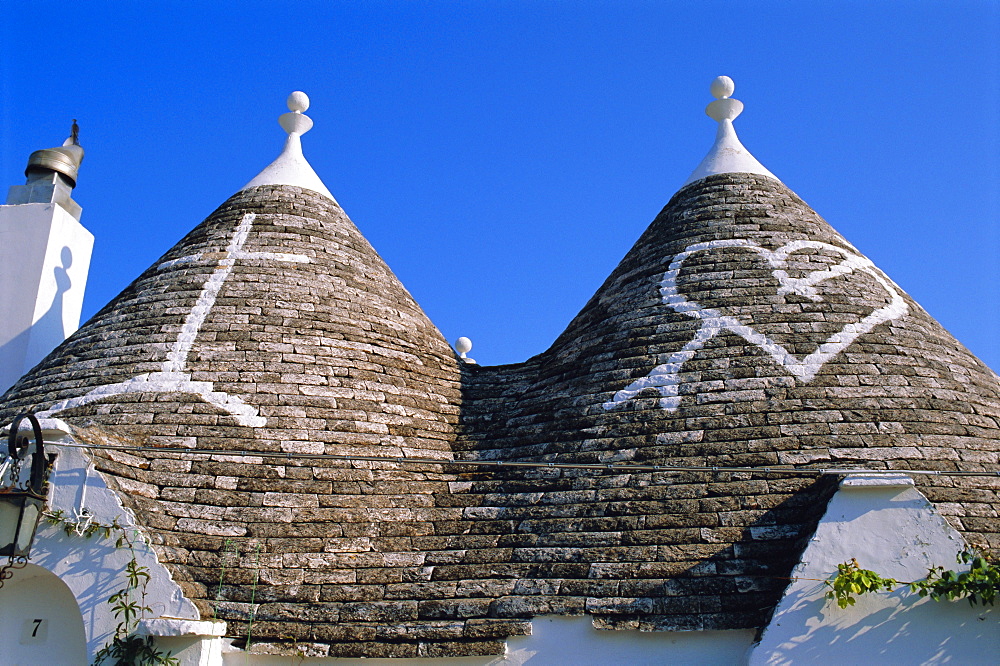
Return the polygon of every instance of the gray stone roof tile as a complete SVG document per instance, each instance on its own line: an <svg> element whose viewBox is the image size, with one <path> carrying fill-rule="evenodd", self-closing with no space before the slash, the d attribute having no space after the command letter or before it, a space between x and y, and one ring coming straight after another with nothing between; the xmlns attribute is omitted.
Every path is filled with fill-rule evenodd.
<svg viewBox="0 0 1000 666"><path fill-rule="evenodd" d="M649 463L696 466L843 465L885 469L994 469L1000 452L998 379L789 190L765 176L724 173L682 188L550 350L522 364L494 367L464 366L339 207L327 197L289 186L254 187L232 197L14 387L4 398L7 418L22 409L56 411L92 449L97 466L152 535L158 556L205 615L227 620L230 636L244 636L252 620L257 652L282 653L290 636L319 655L380 657L498 654L506 637L529 633L528 618L542 613L591 614L597 627L640 630L756 628L765 624L834 487L834 480L735 472L595 472L557 468L461 467L446 464L456 455L470 459ZM1000 544L998 482L987 478L918 478L921 489L973 544ZM124 442L257 452L251 456L115 452L99 445ZM285 453L432 457L442 464L274 458Z"/></svg>
<svg viewBox="0 0 1000 666"><path fill-rule="evenodd" d="M1000 435L995 417L1000 395L997 378L786 187L762 175L724 174L693 183L675 196L551 349L521 365L474 369L467 382L462 419L466 428L458 444L470 458L572 462L633 462L708 466L835 465L887 469L975 470L992 461ZM610 627L663 629L757 627L766 620L832 489L832 481L726 473L602 475L588 479L592 497L577 493L568 474L548 479L540 472L507 469L480 474L470 491L481 496L482 508L470 518L503 518L513 523L510 532L530 532L535 550L519 550L526 559L566 558L587 561L616 582L586 607ZM1000 535L996 514L999 484L989 478L918 477L917 483L974 545L995 545ZM984 502L942 503L959 484L977 489ZM848 337L847 342L808 369L794 362ZM627 527L588 531L579 520L632 519ZM662 561L688 567L667 576L641 567ZM623 397L618 393L657 367L644 388ZM706 339L686 356L677 356L701 331ZM719 328L705 328L705 320L729 317ZM687 586L679 598L666 591L679 582ZM779 344L791 355L778 362Z"/></svg>

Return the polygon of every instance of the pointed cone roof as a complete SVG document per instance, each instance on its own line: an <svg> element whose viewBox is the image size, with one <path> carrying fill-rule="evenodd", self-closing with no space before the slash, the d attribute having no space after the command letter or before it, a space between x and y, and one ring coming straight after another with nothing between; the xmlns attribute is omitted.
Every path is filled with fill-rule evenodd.
<svg viewBox="0 0 1000 666"><path fill-rule="evenodd" d="M479 438L468 446L488 458L569 462L626 462L686 466L786 466L979 471L996 469L1000 394L997 376L962 346L900 288L774 176L729 168L700 176L678 191L550 350L518 366L480 369L467 390L466 427ZM536 548L557 544L584 557L594 542L618 549L600 581L633 600L593 604L605 626L628 627L638 607L647 628L677 629L759 627L778 598L804 538L811 534L834 480L746 473L620 473L571 483L540 496L540 482L483 480L476 491L488 495L502 488L521 488L519 495L505 497L502 516L533 521ZM917 483L973 544L1000 544L1000 526L993 517L1000 506L995 479L917 476ZM526 505L559 504L559 519L535 520ZM668 569L682 579L667 585L656 579ZM507 405L501 413L486 405Z"/></svg>
<svg viewBox="0 0 1000 666"><path fill-rule="evenodd" d="M394 275L334 201L319 193L288 185L261 185L237 192L9 391L4 406L35 409L41 417L92 418L164 444L199 440L183 427L154 425L163 415L197 411L206 425L223 428L233 438L276 451L317 444L301 423L330 432L330 439L340 444L446 454L448 433L457 411L459 365L451 348Z"/></svg>
<svg viewBox="0 0 1000 666"><path fill-rule="evenodd" d="M138 441L260 451L259 458L96 453L99 468L153 534L159 558L204 613L215 613L239 637L252 617L254 636L266 641L291 637L328 648L330 656L402 657L502 654L505 636L528 633L531 615L588 613L600 629L732 629L762 626L834 486L833 480L768 474L489 467L458 476L437 465L273 459L280 452L411 453L447 460L451 455L507 461L636 462L683 466L842 466L878 469L996 469L1000 395L996 377L790 190L768 174L727 170L699 177L678 192L551 349L521 365L461 368L453 352L332 199L290 183L259 184L237 193L22 380L4 398L6 418L25 408L92 423L79 437L98 444L108 428ZM917 481L972 542L999 545L996 481L942 476Z"/></svg>
<svg viewBox="0 0 1000 666"><path fill-rule="evenodd" d="M299 635L304 608L294 605L338 595L340 584L423 580L424 547L409 538L430 533L430 520L460 525L462 507L437 506L435 498L447 496L453 476L442 473L442 466L282 457L289 453L451 459L460 402L460 362L448 344L333 198L298 181L260 182L261 176L218 208L4 395L2 419L26 410L69 423L77 440L100 447L104 442L260 453L252 456L201 455L179 460L176 454L90 450L100 471L151 534L160 560L204 614L228 621L231 636L247 635L247 618L256 618L254 637L263 642ZM336 624L338 604L310 605L310 642L340 645L348 656L385 656L393 650L416 649L416 641L401 646L396 637L375 637L371 624L348 631ZM416 608L416 598L397 591L399 600L386 605ZM251 586L260 580L256 605L250 607ZM226 587L220 591L220 566L225 568ZM415 630L399 616L401 631Z"/></svg>
<svg viewBox="0 0 1000 666"><path fill-rule="evenodd" d="M332 431L349 430L339 441L391 445L393 449L447 450L445 435L456 411L458 366L451 348L322 184L302 154L299 139L314 123L302 113L309 105L305 94L297 91L288 97L289 112L279 118L289 137L280 157L199 225L8 392L7 403L37 409L39 417L85 415L133 430L165 443L186 439L177 428L147 428L149 415L194 409L206 415L205 422L237 429L239 438L273 440L278 437L286 448L295 446L281 430L292 412ZM392 420L372 418L389 410L388 405L397 405Z"/></svg>

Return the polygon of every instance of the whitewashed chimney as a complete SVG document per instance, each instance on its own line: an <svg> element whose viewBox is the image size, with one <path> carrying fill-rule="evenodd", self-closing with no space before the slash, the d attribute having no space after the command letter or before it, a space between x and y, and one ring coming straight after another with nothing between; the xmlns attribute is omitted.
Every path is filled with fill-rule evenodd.
<svg viewBox="0 0 1000 666"><path fill-rule="evenodd" d="M59 147L35 151L29 156L25 184L10 187L5 205L0 206L0 390L7 389L78 328L94 238L79 222L82 209L71 197L84 152L78 141L78 126L74 120L70 137Z"/></svg>

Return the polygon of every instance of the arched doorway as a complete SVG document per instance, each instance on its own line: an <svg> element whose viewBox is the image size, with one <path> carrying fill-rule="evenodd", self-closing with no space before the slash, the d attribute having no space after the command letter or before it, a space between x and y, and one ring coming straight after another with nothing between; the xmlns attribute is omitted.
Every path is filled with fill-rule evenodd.
<svg viewBox="0 0 1000 666"><path fill-rule="evenodd" d="M84 625L79 607L70 589L56 576L44 568L30 564L20 570L0 588L0 660L10 666L37 666L41 664L83 665L88 663Z"/></svg>

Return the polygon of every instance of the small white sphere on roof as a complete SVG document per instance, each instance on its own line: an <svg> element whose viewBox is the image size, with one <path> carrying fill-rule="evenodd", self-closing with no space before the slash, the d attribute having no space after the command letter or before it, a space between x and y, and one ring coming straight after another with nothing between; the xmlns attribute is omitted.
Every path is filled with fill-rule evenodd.
<svg viewBox="0 0 1000 666"><path fill-rule="evenodd" d="M735 92L735 83L730 77L722 75L715 78L712 82L710 88L711 94L717 99L724 99L729 97Z"/></svg>
<svg viewBox="0 0 1000 666"><path fill-rule="evenodd" d="M464 356L467 353L472 350L472 341L467 337L458 337L455 344L455 348L458 352Z"/></svg>
<svg viewBox="0 0 1000 666"><path fill-rule="evenodd" d="M310 101L306 93L299 91L294 91L287 97L287 105L290 111L295 112L305 112L309 107Z"/></svg>

